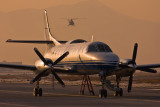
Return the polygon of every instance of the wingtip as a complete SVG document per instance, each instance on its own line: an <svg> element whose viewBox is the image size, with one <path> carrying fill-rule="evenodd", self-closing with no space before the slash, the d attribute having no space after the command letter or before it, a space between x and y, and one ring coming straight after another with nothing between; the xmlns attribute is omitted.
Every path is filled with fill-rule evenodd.
<svg viewBox="0 0 160 107"><path fill-rule="evenodd" d="M9 42L13 39L9 39L7 40L5 41L8 42Z"/></svg>

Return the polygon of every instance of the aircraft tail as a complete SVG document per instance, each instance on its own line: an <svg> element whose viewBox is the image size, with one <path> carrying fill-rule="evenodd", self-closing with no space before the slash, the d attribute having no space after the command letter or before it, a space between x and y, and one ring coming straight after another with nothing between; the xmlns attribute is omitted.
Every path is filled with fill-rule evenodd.
<svg viewBox="0 0 160 107"><path fill-rule="evenodd" d="M30 43L43 44L47 44L48 48L52 48L50 47L61 45L61 42L63 44L67 42L68 41L57 41L52 35L50 31L48 19L47 12L48 11L44 10L45 16L45 28L46 40L15 40L9 39L5 42L19 43Z"/></svg>
<svg viewBox="0 0 160 107"><path fill-rule="evenodd" d="M62 44L56 40L52 35L50 31L50 29L48 19L47 11L45 9L44 12L45 16L44 14L45 18L45 30L46 40L53 41L54 45L57 46ZM53 45L52 44L48 44L47 43L48 47L53 47Z"/></svg>

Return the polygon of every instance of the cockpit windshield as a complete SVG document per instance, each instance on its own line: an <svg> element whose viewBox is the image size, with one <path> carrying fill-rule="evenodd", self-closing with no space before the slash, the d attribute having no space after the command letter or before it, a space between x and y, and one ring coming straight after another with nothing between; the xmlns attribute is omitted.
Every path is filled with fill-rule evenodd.
<svg viewBox="0 0 160 107"><path fill-rule="evenodd" d="M88 47L88 52L112 52L112 51L108 45L101 43L97 43L93 44L90 44Z"/></svg>

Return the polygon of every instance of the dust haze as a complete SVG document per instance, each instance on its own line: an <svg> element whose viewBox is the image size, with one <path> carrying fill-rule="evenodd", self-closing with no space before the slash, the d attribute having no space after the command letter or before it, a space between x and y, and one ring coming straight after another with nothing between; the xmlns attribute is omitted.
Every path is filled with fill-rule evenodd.
<svg viewBox="0 0 160 107"><path fill-rule="evenodd" d="M8 11L4 11L1 8L0 17L0 31L1 35L0 46L0 60L13 61L18 62L16 61L21 61L25 64L34 64L34 61L39 58L37 57L32 48L37 47L41 52L45 52L46 45L24 44L18 44L4 43L8 39L31 40L44 40L45 35L44 30L44 18L43 7L48 11L48 14L51 30L52 33L57 40L71 40L80 38L89 41L91 40L91 36L93 35L95 41L101 41L106 43L110 46L114 53L118 54L120 58L131 58L134 45L136 41L139 45L137 59L137 64L141 64L160 63L160 57L159 59L160 53L159 49L160 43L159 41L160 37L160 25L158 22L147 19L139 18L139 19L123 13L124 12L117 11L117 8L113 8L112 9L113 5L108 6L104 0L79 0L78 2L74 2L74 0L70 0L70 2L57 3L57 5L51 5L51 3L46 0L46 4L48 2L49 5L44 4L44 6L41 4L38 9L37 6L33 7L33 6L24 8L8 9ZM62 20L62 18L83 18L75 21L75 26L67 26L68 24L67 20ZM35 2L35 5L38 5L38 3Z"/></svg>

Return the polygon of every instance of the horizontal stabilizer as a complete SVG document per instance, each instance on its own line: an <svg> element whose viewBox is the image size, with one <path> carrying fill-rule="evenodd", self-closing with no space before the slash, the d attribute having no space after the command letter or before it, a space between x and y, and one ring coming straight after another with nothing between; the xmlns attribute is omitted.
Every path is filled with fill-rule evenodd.
<svg viewBox="0 0 160 107"><path fill-rule="evenodd" d="M53 44L53 41L45 40L15 40L9 39L5 42L16 43L30 43L43 44ZM57 41L63 44L67 42L68 41Z"/></svg>

